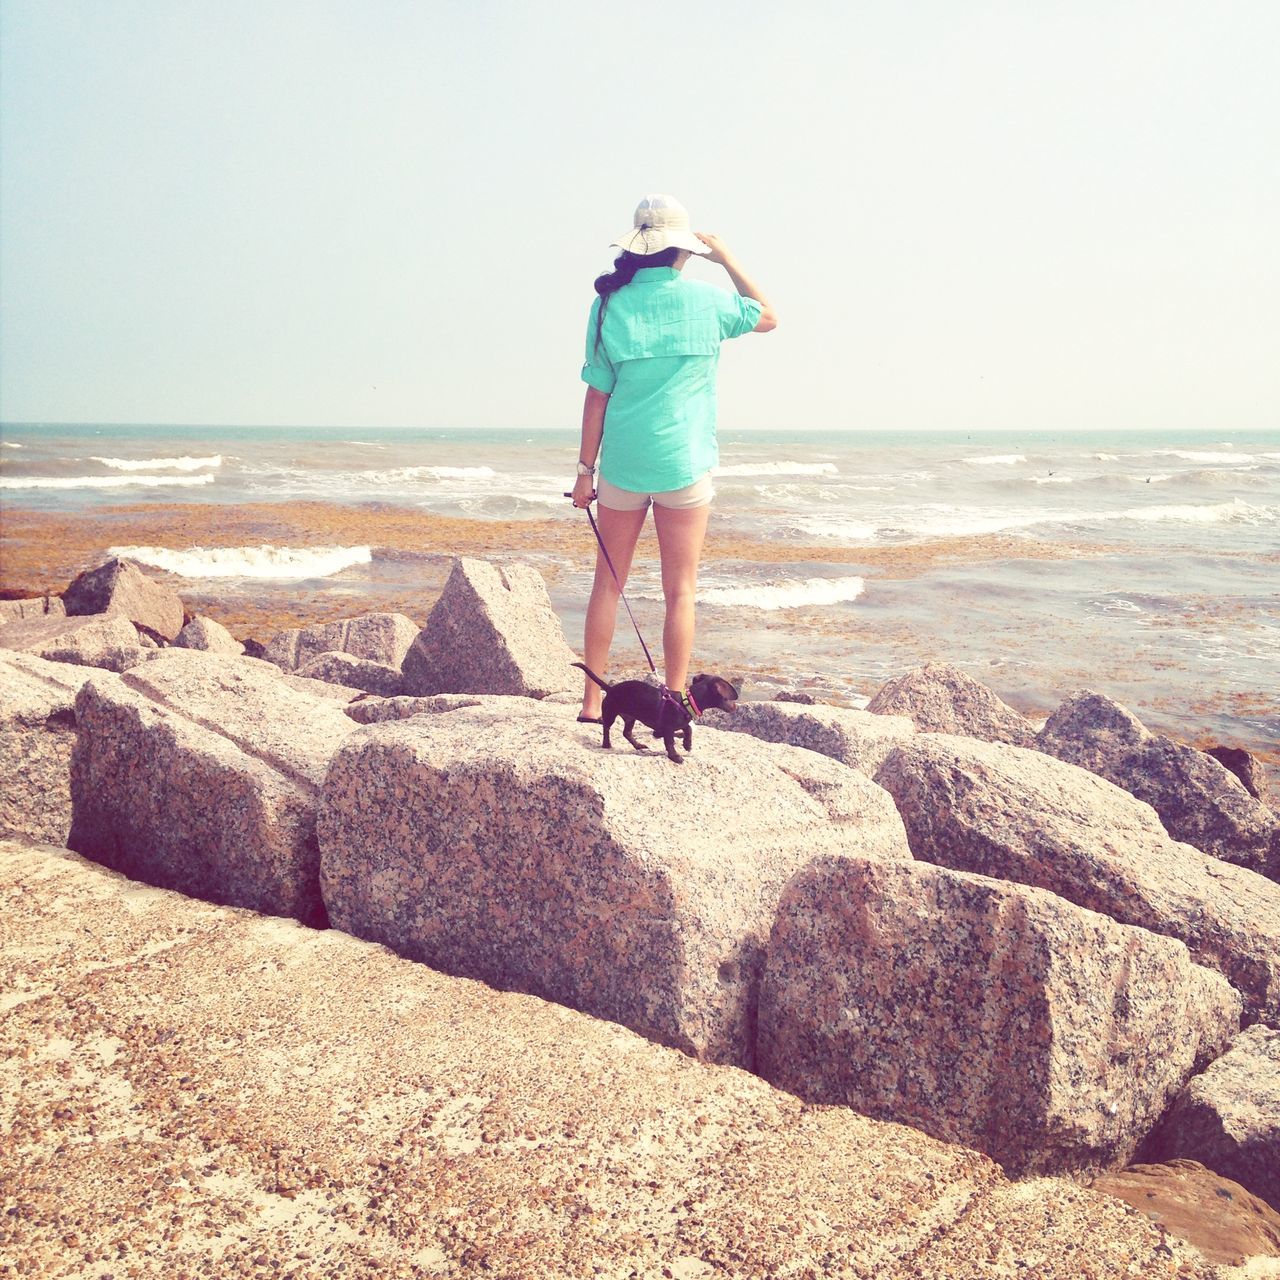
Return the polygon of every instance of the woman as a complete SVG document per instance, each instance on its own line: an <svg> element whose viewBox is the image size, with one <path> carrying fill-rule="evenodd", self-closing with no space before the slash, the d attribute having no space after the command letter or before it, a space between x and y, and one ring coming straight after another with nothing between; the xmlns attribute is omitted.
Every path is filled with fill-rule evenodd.
<svg viewBox="0 0 1280 1280"><path fill-rule="evenodd" d="M685 695L693 640L696 579L713 493L710 473L717 462L715 380L720 342L725 339L776 328L773 306L717 236L691 232L687 210L669 195L648 195L637 205L632 230L612 245L622 250L611 272L598 277L587 332L582 436L573 501L578 508L598 499L598 527L619 582L599 550L585 627L584 665L603 674L614 630L620 583L625 584L638 538L651 503L659 545L664 602L663 658L666 688ZM724 267L736 288L737 296L710 284L682 279L681 270L694 253ZM598 721L603 690L586 678L580 721Z"/></svg>

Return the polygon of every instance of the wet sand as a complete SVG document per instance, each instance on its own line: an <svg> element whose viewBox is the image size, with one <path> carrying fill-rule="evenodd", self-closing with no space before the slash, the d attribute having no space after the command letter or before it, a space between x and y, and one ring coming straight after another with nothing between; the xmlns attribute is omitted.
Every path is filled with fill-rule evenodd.
<svg viewBox="0 0 1280 1280"><path fill-rule="evenodd" d="M1153 728L1202 745L1224 740L1280 761L1272 723L1280 723L1280 702L1254 687L1204 687L1187 663L1158 647L1142 655L1118 646L1106 653L1057 619L992 605L963 578L974 570L1056 574L1091 558L1119 554L1121 549L990 535L872 548L756 540L716 528L714 515L704 558L704 571L804 574L832 567L875 580L876 594L847 607L811 607L767 612L702 606L699 613L699 655L749 687L745 696L769 696L781 685L809 688L827 701L854 702L906 667L933 660L954 660L1032 717L1045 715L1073 690L1090 684L1128 704ZM0 595L11 597L61 591L78 572L99 563L112 545L156 545L174 549L257 546L372 546L375 560L330 578L297 582L171 578L190 611L213 615L240 637L265 638L280 628L389 609L421 622L437 598L453 555L526 559L543 573L572 645L578 642L594 543L585 518L503 522L456 519L389 505L338 506L319 501L272 504L137 504L106 507L71 515L7 508L0 517ZM1251 624L1211 599L1199 599L1162 623L1186 636L1199 628L1237 629ZM661 603L643 598L632 602L647 639L661 637ZM623 615L614 645L620 674L640 658ZM637 566L658 561L651 522L637 553Z"/></svg>

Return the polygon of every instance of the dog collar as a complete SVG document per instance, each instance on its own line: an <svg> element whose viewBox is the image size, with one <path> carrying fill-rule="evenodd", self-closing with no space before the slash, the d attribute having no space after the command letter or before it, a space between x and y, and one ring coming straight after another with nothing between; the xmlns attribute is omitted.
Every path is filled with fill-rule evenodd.
<svg viewBox="0 0 1280 1280"><path fill-rule="evenodd" d="M681 693L681 697L691 712L694 717L698 717L702 714L692 696L691 692L686 691Z"/></svg>

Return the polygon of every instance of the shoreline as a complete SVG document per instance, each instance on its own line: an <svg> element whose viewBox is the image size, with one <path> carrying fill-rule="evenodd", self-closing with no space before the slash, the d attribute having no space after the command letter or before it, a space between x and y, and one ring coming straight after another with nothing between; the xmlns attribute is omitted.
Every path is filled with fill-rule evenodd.
<svg viewBox="0 0 1280 1280"><path fill-rule="evenodd" d="M1125 547L1038 541L999 533L878 547L800 544L747 537L718 525L714 514L704 553L704 577L810 575L826 567L866 577L875 591L852 604L762 611L700 604L698 662L716 667L748 685L744 697L770 697L780 686L806 689L823 701L856 704L901 670L933 660L955 661L1029 717L1044 717L1069 693L1091 684L1129 706L1150 726L1195 745L1238 744L1279 766L1280 701L1249 684L1209 686L1170 646L1212 629L1232 634L1259 622L1205 596L1188 601L1185 611L1154 632L1144 653L1116 645L1106 654L1051 619L1032 617L999 600L999 586L1017 577L1054 583L1081 565L1126 555ZM241 639L367 612L401 612L420 624L434 604L453 556L528 560L543 574L571 645L577 643L595 547L585 519L498 520L450 517L392 504L341 505L318 500L271 503L126 503L65 514L6 506L0 536L0 595L11 597L61 592L77 573L101 561L112 546L159 546L176 549L258 546L371 546L373 563L329 577L303 580L165 577L196 611L215 617ZM661 600L633 585L632 602L646 638L661 634ZM623 618L616 633L615 671L622 673L640 656ZM637 554L637 579L657 563L656 537L649 522ZM1280 553L1252 559L1280 564Z"/></svg>

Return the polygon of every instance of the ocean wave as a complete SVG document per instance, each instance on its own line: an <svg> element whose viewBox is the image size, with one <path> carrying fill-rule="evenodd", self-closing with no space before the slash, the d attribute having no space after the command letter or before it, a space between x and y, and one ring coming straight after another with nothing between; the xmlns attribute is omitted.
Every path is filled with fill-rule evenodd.
<svg viewBox="0 0 1280 1280"><path fill-rule="evenodd" d="M368 489L401 488L433 481L490 480L497 478L498 473L488 466L458 467L417 465L413 466L377 469L321 471L305 467L284 467L262 466L247 467L244 472L255 487L262 483L277 495L294 496L304 494L346 493Z"/></svg>
<svg viewBox="0 0 1280 1280"><path fill-rule="evenodd" d="M487 479L495 477L497 473L492 468L483 465L470 467L432 466L420 468L411 468L410 471L419 471L439 479Z"/></svg>
<svg viewBox="0 0 1280 1280"><path fill-rule="evenodd" d="M974 457L963 460L970 465L1014 465L1026 463L1028 458L1024 455L999 455Z"/></svg>
<svg viewBox="0 0 1280 1280"><path fill-rule="evenodd" d="M1208 464L1243 463L1254 461L1252 455L1227 452L1186 450L1164 450L1158 452L1158 456L1171 457L1186 461Z"/></svg>
<svg viewBox="0 0 1280 1280"><path fill-rule="evenodd" d="M0 477L0 488L15 489L42 489L119 488L132 486L151 487L187 487L204 485L215 481L215 475L207 473L197 476L161 476L134 474L118 476L54 477L26 477L16 478Z"/></svg>
<svg viewBox="0 0 1280 1280"><path fill-rule="evenodd" d="M224 460L221 454L215 455L192 457L193 456L167 457L138 460L94 456L89 459L114 469L129 472L141 472L161 470L195 471L207 468L220 468Z"/></svg>
<svg viewBox="0 0 1280 1280"><path fill-rule="evenodd" d="M109 548L108 554L132 559L149 566L192 579L242 577L260 579L294 580L329 576L351 566L371 562L373 550L368 546L341 546L290 548L265 544L258 547L207 548L197 547L179 550L150 546L126 546Z"/></svg>
<svg viewBox="0 0 1280 1280"><path fill-rule="evenodd" d="M760 583L704 587L699 588L697 595L699 604L716 607L751 608L763 611L772 611L853 602L865 591L865 580L861 577L852 576L834 579L822 578L772 580ZM637 591L631 593L634 599L656 600L662 597L657 591Z"/></svg>
<svg viewBox="0 0 1280 1280"><path fill-rule="evenodd" d="M800 536L858 542L875 539L877 526L848 517L798 516L790 519L785 527L787 531Z"/></svg>
<svg viewBox="0 0 1280 1280"><path fill-rule="evenodd" d="M1058 475L1050 475L1046 476L1035 476L1029 477L1032 483L1039 485L1052 484L1070 484L1074 482L1073 477Z"/></svg>
<svg viewBox="0 0 1280 1280"><path fill-rule="evenodd" d="M768 611L845 603L856 600L865 591L865 579L856 576L835 579L813 578L802 580L786 580L736 586L710 587L698 592L699 604L721 607L742 607Z"/></svg>
<svg viewBox="0 0 1280 1280"><path fill-rule="evenodd" d="M852 543L907 543L915 541L1012 533L1044 526L1078 527L1120 522L1148 524L1177 523L1258 526L1280 521L1280 507L1253 505L1238 499L1224 502L1204 504L1167 504L1109 510L1062 510L1026 511L935 505L905 508L886 514L876 524L836 514L794 516L783 527L791 535Z"/></svg>
<svg viewBox="0 0 1280 1280"><path fill-rule="evenodd" d="M833 464L828 462L816 463L804 463L792 461L737 464L714 468L713 475L718 478L759 477L821 475L838 475L840 470Z"/></svg>
<svg viewBox="0 0 1280 1280"><path fill-rule="evenodd" d="M0 445L7 448L22 449L20 448L26 447L22 444L17 442L4 441L0 441Z"/></svg>
<svg viewBox="0 0 1280 1280"><path fill-rule="evenodd" d="M1236 523L1255 525L1273 523L1280 519L1280 507L1255 506L1239 499L1213 504L1190 504L1132 508L1116 512L1099 513L1073 518L1071 522L1115 521L1119 520L1152 523L1169 522L1203 524Z"/></svg>
<svg viewBox="0 0 1280 1280"><path fill-rule="evenodd" d="M1094 454L1093 458L1098 461L1110 462L1119 461L1119 455L1108 453L1100 452Z"/></svg>

